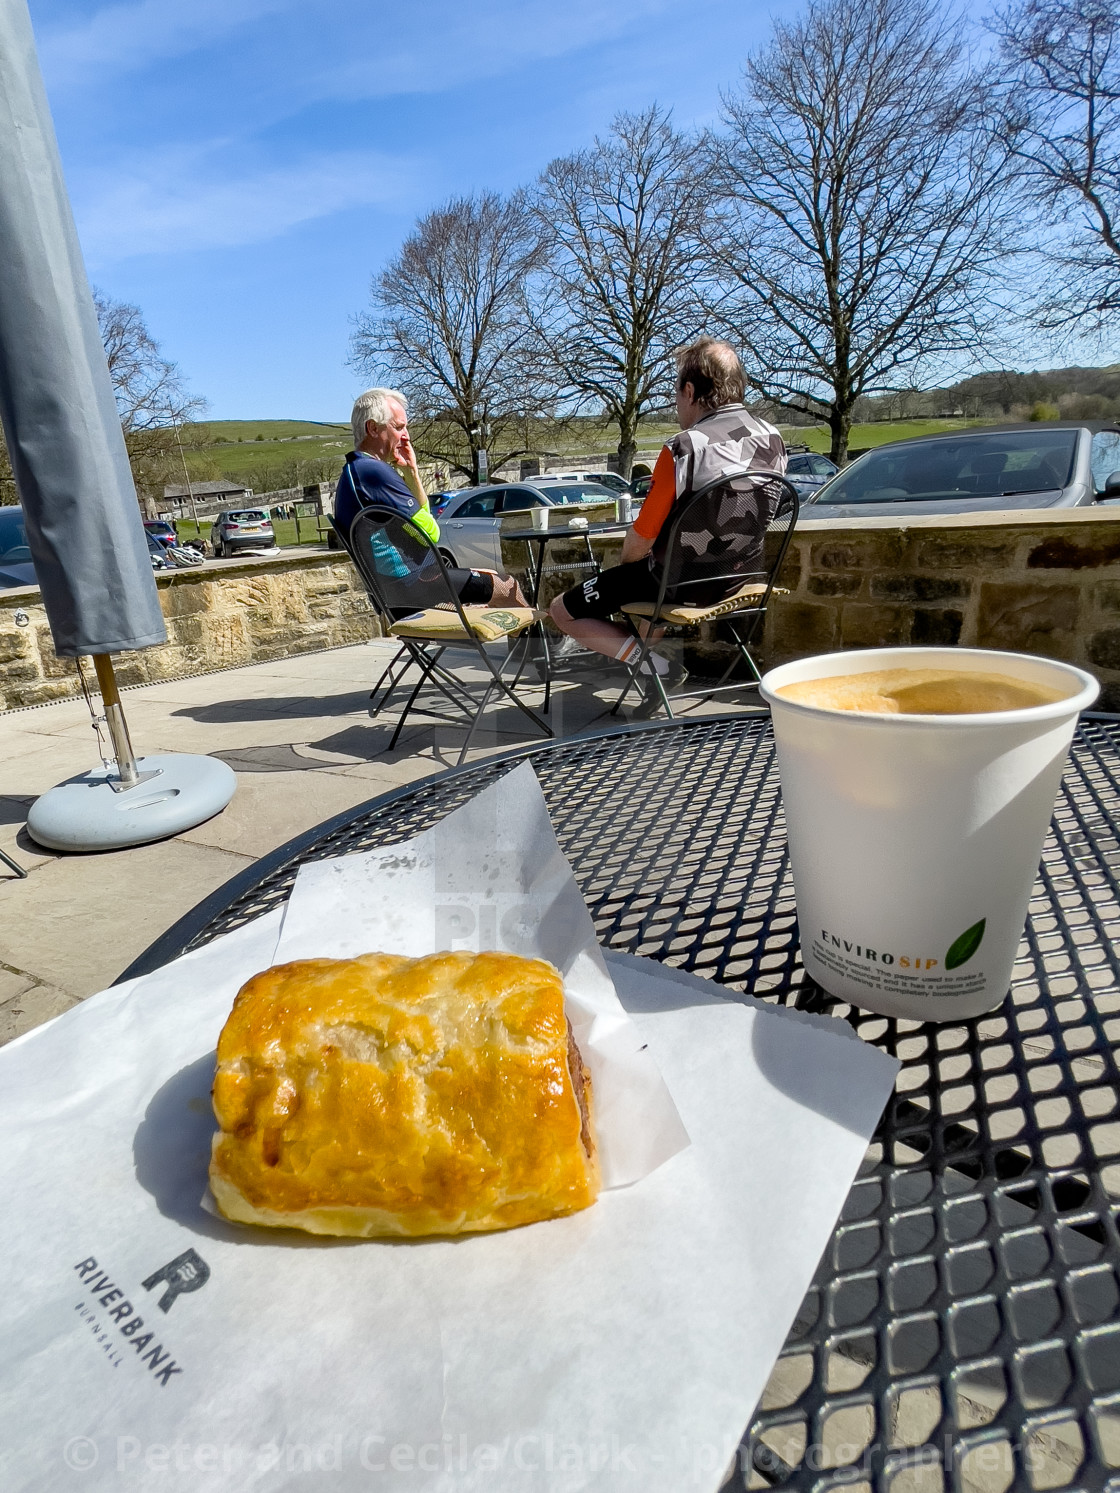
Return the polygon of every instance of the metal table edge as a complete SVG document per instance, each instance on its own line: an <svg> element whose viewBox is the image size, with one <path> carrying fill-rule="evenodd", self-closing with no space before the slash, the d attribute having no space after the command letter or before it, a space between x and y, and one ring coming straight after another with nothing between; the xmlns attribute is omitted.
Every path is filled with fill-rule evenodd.
<svg viewBox="0 0 1120 1493"><path fill-rule="evenodd" d="M478 771L479 767L513 766L525 759L569 748L575 745L671 730L684 731L726 723L770 717L767 707L715 714L692 720L676 719L625 724L617 728L539 743L532 742L504 753L452 768L383 793L343 811L291 839L243 869L213 891L156 939L111 983L115 986L154 971L178 956L201 929L240 896L301 857L312 846L359 817L385 808L393 803L431 789L436 781L441 784Z"/></svg>

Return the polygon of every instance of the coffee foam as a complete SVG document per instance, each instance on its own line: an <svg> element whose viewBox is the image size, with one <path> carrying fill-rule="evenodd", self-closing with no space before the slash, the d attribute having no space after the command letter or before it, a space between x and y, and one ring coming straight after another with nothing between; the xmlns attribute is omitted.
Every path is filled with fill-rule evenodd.
<svg viewBox="0 0 1120 1493"><path fill-rule="evenodd" d="M862 713L916 715L946 715L1000 712L1035 707L1070 697L1071 691L1051 688L996 673L955 671L946 669L896 669L828 677L784 685L774 692L785 700L826 709Z"/></svg>

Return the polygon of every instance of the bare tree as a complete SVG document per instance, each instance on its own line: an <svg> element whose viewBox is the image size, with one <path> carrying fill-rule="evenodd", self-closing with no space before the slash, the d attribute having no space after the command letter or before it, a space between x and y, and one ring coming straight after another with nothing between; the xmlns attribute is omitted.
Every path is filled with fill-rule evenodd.
<svg viewBox="0 0 1120 1493"><path fill-rule="evenodd" d="M110 374L123 428L128 433L146 429L178 426L199 411L205 402L188 396L180 369L163 357L158 345L151 336L138 306L112 300L95 288L93 297Z"/></svg>
<svg viewBox="0 0 1120 1493"><path fill-rule="evenodd" d="M197 444L188 424L205 409L206 401L188 394L179 367L165 359L148 330L139 307L116 301L94 288L93 299L134 480L140 493L154 494L165 482L174 480L181 460L180 447ZM6 450L0 435L0 504L18 501Z"/></svg>
<svg viewBox="0 0 1120 1493"><path fill-rule="evenodd" d="M339 474L340 460L337 456L318 455L305 458L294 457L280 463L243 468L237 475L239 480L251 488L256 494L335 481Z"/></svg>
<svg viewBox="0 0 1120 1493"><path fill-rule="evenodd" d="M410 402L410 431L418 453L479 481L479 452L487 448L494 468L521 452L526 418L541 409L543 398L524 311L523 292L526 278L544 262L540 237L522 192L505 199L491 192L452 200L420 219L394 260L371 283L372 310L358 318L352 341L352 366L401 390Z"/></svg>
<svg viewBox="0 0 1120 1493"><path fill-rule="evenodd" d="M1019 180L1055 232L1042 248L1049 289L1037 305L1037 320L1047 330L1101 329L1109 316L1120 310L1120 0L1023 0L1001 11L990 25L999 39L1005 70L1001 95L1001 133L1019 168Z"/></svg>
<svg viewBox="0 0 1120 1493"><path fill-rule="evenodd" d="M1001 251L1000 160L981 113L982 91L966 73L959 34L933 0L812 0L798 21L776 24L770 45L746 63L743 89L724 101L729 135L719 144L717 168L726 197L711 244L722 296L712 307L746 349L749 381L760 394L787 409L814 413L830 425L832 459L844 461L856 399L911 383L916 364L971 352L979 346L991 308L986 291Z"/></svg>
<svg viewBox="0 0 1120 1493"><path fill-rule="evenodd" d="M93 297L134 480L141 496L157 496L166 483L180 480L184 463L183 448L197 444L190 425L205 408L206 401L189 394L179 367L166 359L148 330L139 307L116 301L94 288Z"/></svg>
<svg viewBox="0 0 1120 1493"><path fill-rule="evenodd" d="M605 138L597 138L592 148L552 162L541 176L535 206L551 252L548 272L537 280L533 311L543 348L557 375L561 399L571 408L591 408L617 423L619 470L628 477L633 462L638 422L644 411L672 400L673 350L697 330L699 313L698 280L703 262L702 244L711 191L700 140L673 128L669 113L654 105L639 114L619 113Z"/></svg>

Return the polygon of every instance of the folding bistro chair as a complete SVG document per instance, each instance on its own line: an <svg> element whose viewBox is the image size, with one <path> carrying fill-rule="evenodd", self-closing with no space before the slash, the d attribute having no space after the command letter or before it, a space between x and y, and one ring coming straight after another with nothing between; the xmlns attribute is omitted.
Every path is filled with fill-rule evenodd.
<svg viewBox="0 0 1120 1493"><path fill-rule="evenodd" d="M616 714L632 687L645 688L647 703L674 718L673 704L682 700L701 700L757 686L762 677L750 649L759 636L776 579L786 555L799 510L798 493L782 474L758 469L746 469L712 480L692 494L671 521L657 601L628 604L621 610L642 643L639 652L629 666L629 678L611 712ZM669 696L659 675L639 672L658 640L650 635L659 628L694 627L716 619L731 635L736 653L718 680ZM731 676L742 663L750 677L732 681Z"/></svg>
<svg viewBox="0 0 1120 1493"><path fill-rule="evenodd" d="M401 644L386 666L370 693L369 700L369 716L374 719L386 704L414 661L407 647ZM336 522L333 516L328 516L329 525L356 566L356 559L350 545L350 537L342 525ZM378 697L383 688L385 693Z"/></svg>
<svg viewBox="0 0 1120 1493"><path fill-rule="evenodd" d="M470 725L458 761L463 762L485 709L496 692L502 693L547 737L554 735L547 723L518 697L515 689L525 663L522 659L512 680L504 673L517 659L517 650L509 651L498 665L487 650L486 643L520 636L537 620L532 608L464 606L455 591L445 561L417 524L389 508L373 506L361 510L352 524L347 545L375 607L392 620L389 635L399 641L421 673L398 720L388 748L392 749L425 684L432 684ZM462 680L443 660L453 650L466 655L466 661L479 664L489 677L479 697L478 686Z"/></svg>

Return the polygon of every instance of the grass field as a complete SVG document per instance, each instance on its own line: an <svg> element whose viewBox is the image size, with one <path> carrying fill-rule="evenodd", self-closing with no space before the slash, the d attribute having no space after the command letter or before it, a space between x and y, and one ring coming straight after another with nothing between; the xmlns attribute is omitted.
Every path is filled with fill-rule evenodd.
<svg viewBox="0 0 1120 1493"><path fill-rule="evenodd" d="M294 421L213 422L207 427L211 436L224 439L189 453L187 459L199 477L222 474L241 481L249 478L258 493L325 479L337 472L351 443L349 426ZM987 420L961 419L917 420L853 425L849 445L857 450L898 440L993 423ZM588 420L562 433L565 438L542 442L558 452L561 463L565 454L602 453L617 445L617 429ZM298 539L294 520L274 520L274 530L280 547L322 542L313 520L302 520ZM787 442L826 454L831 443L826 427L783 427ZM641 426L637 445L646 452L674 434L677 427L659 421ZM175 522L181 539L199 537L190 519ZM202 537L209 538L211 523L205 520L200 527ZM313 471L318 462L323 475Z"/></svg>
<svg viewBox="0 0 1120 1493"><path fill-rule="evenodd" d="M849 444L857 450L903 439L972 426L990 424L991 420L959 418L867 423L853 425ZM616 447L618 438L617 427L589 422L556 438L553 447L561 453L609 452ZM825 425L805 427L780 426L787 443L808 446L811 450L826 453L831 445L831 434ZM642 423L636 441L643 452L661 444L678 430L675 424L660 421Z"/></svg>
<svg viewBox="0 0 1120 1493"><path fill-rule="evenodd" d="M894 441L952 430L991 424L989 419L940 419L881 422L853 425L849 440L850 447L857 450L881 445ZM812 427L783 427L783 435L788 443L805 445L815 452L827 453L831 443L830 433L825 426Z"/></svg>
<svg viewBox="0 0 1120 1493"><path fill-rule="evenodd" d="M199 430L207 439L204 445L187 449L186 458L192 477L202 481L224 477L251 485L257 494L335 478L352 441L349 425L301 421L211 421ZM617 427L588 419L556 431L543 428L530 434L550 454L549 465L564 464L566 458L591 453L603 454L617 447ZM859 424L852 428L850 444L856 450L900 439L990 423L984 420L942 419ZM827 453L831 440L825 426L783 428L787 441ZM676 431L676 426L659 420L645 423L639 429L638 444L641 451L650 452Z"/></svg>
<svg viewBox="0 0 1120 1493"><path fill-rule="evenodd" d="M326 541L318 533L315 519L308 518L300 521L298 539L296 521L273 519L273 527L277 544L281 547L292 547L299 544L321 543ZM198 538L210 539L211 521L202 520L197 527L191 519L174 521L179 540L192 540Z"/></svg>
<svg viewBox="0 0 1120 1493"><path fill-rule="evenodd" d="M206 443L186 449L185 457L191 477L200 480L227 478L252 486L257 493L328 480L336 475L352 442L350 426L301 421L217 421L204 423L197 432Z"/></svg>
<svg viewBox="0 0 1120 1493"><path fill-rule="evenodd" d="M259 421L222 421L202 422L212 441L221 444L256 443L258 435L264 437L261 443L300 439L331 439L350 436L349 424L333 424L324 422L263 420Z"/></svg>

